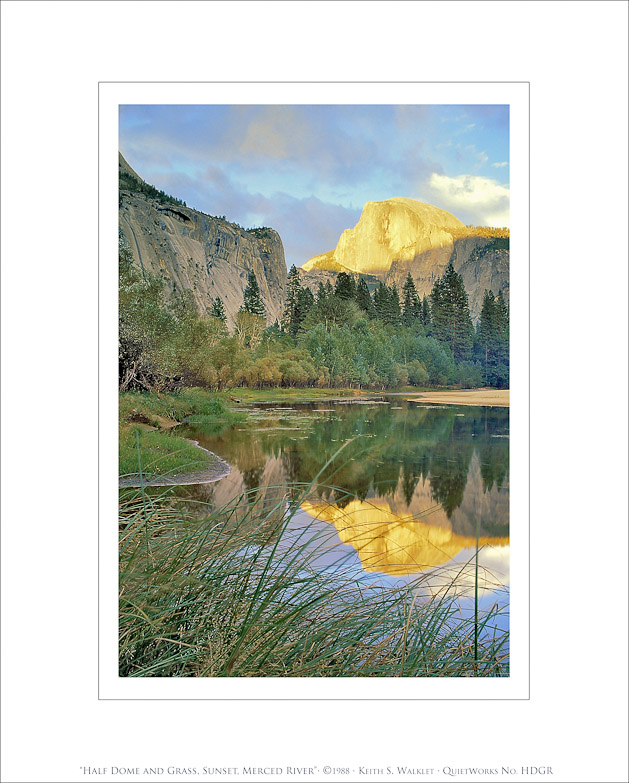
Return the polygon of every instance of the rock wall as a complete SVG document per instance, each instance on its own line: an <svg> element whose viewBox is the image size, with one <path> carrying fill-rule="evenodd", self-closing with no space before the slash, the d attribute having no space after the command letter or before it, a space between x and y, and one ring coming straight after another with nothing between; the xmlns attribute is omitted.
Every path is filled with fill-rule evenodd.
<svg viewBox="0 0 629 783"><path fill-rule="evenodd" d="M215 297L220 296L223 301L230 325L241 306L249 272L253 270L257 279L266 311L268 323L273 323L282 314L287 273L282 242L277 232L268 228L249 232L225 220L207 215L187 207L164 203L145 194L121 189L119 195L119 225L132 250L136 263L145 270L162 276L167 299L183 289L191 291L199 312L205 312ZM122 158L120 165L123 170L132 171L126 164Z"/></svg>
<svg viewBox="0 0 629 783"><path fill-rule="evenodd" d="M462 277L468 296L471 316L475 321L480 315L485 288L497 294L502 288L507 303L509 298L509 251L492 249L492 240L484 237L471 237L454 240L452 246L427 251L410 261L393 261L389 270L384 277L385 282L390 286L394 281L400 290L410 271L420 296L429 295L435 282L444 272L448 263L452 260L454 268Z"/></svg>

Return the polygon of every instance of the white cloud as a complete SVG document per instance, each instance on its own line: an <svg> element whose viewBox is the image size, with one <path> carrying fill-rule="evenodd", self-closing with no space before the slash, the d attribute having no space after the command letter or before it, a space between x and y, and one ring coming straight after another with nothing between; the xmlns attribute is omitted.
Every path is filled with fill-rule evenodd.
<svg viewBox="0 0 629 783"><path fill-rule="evenodd" d="M504 161L500 162L495 162L491 164L493 168L494 167L497 168L501 168L505 167L509 165L508 161Z"/></svg>
<svg viewBox="0 0 629 783"><path fill-rule="evenodd" d="M490 226L509 226L509 209L510 195L509 186L501 184L495 180L480 176L462 175L454 177L433 173L427 182L435 205L448 210L464 222Z"/></svg>

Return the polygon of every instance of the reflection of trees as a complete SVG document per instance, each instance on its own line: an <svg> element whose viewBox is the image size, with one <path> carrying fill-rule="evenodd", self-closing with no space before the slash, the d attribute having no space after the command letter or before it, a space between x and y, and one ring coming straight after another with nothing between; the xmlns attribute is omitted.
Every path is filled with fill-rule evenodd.
<svg viewBox="0 0 629 783"><path fill-rule="evenodd" d="M292 483L309 483L334 456L345 442L349 441L318 479L316 495L344 507L350 500L346 493L363 501L370 493L381 497L394 496L399 489L408 507L419 482L429 480L434 500L442 505L448 517L462 504L471 460L476 450L479 456L484 493L503 487L508 479L509 439L493 435L509 435L509 410L498 408L449 407L440 409L401 403L402 409L393 411L389 406L338 405L333 412L315 413L314 406L309 409L313 415L300 430L277 430L278 421L272 420L241 432L233 430L228 441L222 434L220 444L198 436L201 444L218 453L241 470L247 487L252 489L260 479L268 456L280 457L285 481ZM305 423L297 418L292 426ZM289 425L289 420L281 419L281 425Z"/></svg>
<svg viewBox="0 0 629 783"><path fill-rule="evenodd" d="M435 475L431 473L430 478L431 489L434 499L442 505L449 519L454 510L461 505L467 481L467 471L469 464L469 459L466 463L462 461L458 464L457 468L451 468L447 470L439 468L441 474Z"/></svg>
<svg viewBox="0 0 629 783"><path fill-rule="evenodd" d="M241 471L245 485L250 490L254 489L260 486L262 477L264 472L264 465Z"/></svg>
<svg viewBox="0 0 629 783"><path fill-rule="evenodd" d="M485 441L479 444L479 457L481 465L481 473L483 481L483 488L485 492L490 491L495 485L499 490L503 487L508 476L509 464L509 437L491 437Z"/></svg>
<svg viewBox="0 0 629 783"><path fill-rule="evenodd" d="M402 474L402 489L407 506L410 506L415 490L419 481L420 476L414 473L413 466L407 463L404 463Z"/></svg>

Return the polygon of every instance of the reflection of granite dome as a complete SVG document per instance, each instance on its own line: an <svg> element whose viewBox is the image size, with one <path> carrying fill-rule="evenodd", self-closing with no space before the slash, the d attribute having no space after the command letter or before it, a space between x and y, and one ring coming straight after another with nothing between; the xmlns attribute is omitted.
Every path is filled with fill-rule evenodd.
<svg viewBox="0 0 629 783"><path fill-rule="evenodd" d="M374 500L367 502L352 500L343 510L329 503L303 502L301 508L316 518L334 524L343 543L353 546L359 555L363 568L370 571L401 575L414 573L447 563L464 549L476 546L476 538L458 535L448 528L428 524L409 515L396 515L385 500ZM508 543L508 537L479 537L479 545L504 545Z"/></svg>

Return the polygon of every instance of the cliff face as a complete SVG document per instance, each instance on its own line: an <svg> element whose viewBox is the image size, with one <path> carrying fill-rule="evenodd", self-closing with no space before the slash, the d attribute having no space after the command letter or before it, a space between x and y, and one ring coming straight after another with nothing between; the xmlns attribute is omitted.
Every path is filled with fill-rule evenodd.
<svg viewBox="0 0 629 783"><path fill-rule="evenodd" d="M257 278L269 324L281 316L287 273L283 247L280 237L274 230L267 228L249 232L229 222L136 190L136 181L145 185L120 155L121 184L119 196L119 225L132 250L136 264L149 272L162 276L167 298L182 290L190 290L199 312L204 313L215 296L221 296L227 313L231 324L242 303L249 272L253 270Z"/></svg>
<svg viewBox="0 0 629 783"><path fill-rule="evenodd" d="M475 320L480 316L484 291L491 290L496 294L502 289L507 303L509 299L509 250L496 248L496 242L487 237L469 237L461 239L455 239L451 245L438 249L429 250L410 261L393 261L384 278L388 286L394 282L401 288L409 272L413 278L420 297L430 294L435 281L442 275L451 258L455 270L461 275L468 295L471 316Z"/></svg>
<svg viewBox="0 0 629 783"><path fill-rule="evenodd" d="M490 236L474 235L453 215L430 205L404 198L396 198L381 202L367 202L356 226L343 232L335 250L312 258L302 266L302 283L315 288L319 280L333 279L339 271L350 271L356 274L370 274L390 284L394 282L401 288L409 271L413 277L420 297L430 293L436 279L442 275L448 263L452 260L455 270L462 275L469 298L472 317L477 318L480 312L484 290L490 289L497 293L501 288L508 297L509 283L509 261L508 240L497 240Z"/></svg>

